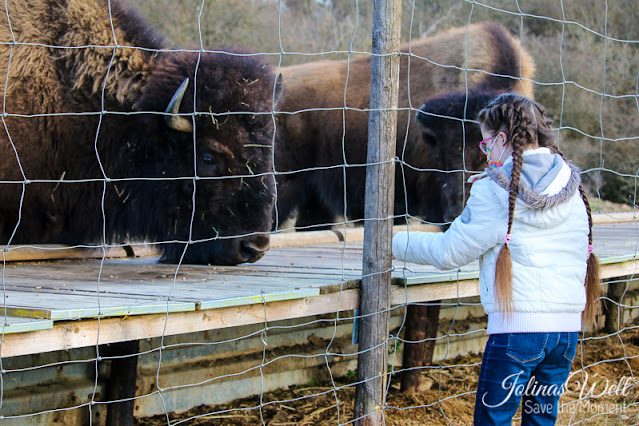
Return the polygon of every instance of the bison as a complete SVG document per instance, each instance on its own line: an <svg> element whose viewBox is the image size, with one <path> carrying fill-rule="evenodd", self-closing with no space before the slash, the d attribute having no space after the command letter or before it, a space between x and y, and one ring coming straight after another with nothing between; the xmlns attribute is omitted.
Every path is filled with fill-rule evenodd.
<svg viewBox="0 0 639 426"><path fill-rule="evenodd" d="M118 244L124 241L157 242L164 262L235 264L258 260L268 248L275 194L272 144L274 123L273 106L278 95L274 73L263 60L241 51L169 50L169 42L155 32L134 10L117 0L8 0L0 16L0 48L1 96L3 100L3 129L0 143L0 243Z"/></svg>
<svg viewBox="0 0 639 426"><path fill-rule="evenodd" d="M277 209L276 226L284 227L297 215L295 226L300 227L331 223L341 216L353 221L364 217L364 193L369 101L370 95L370 55L346 61L323 61L281 68L285 89L277 114L275 164L277 176ZM396 168L396 196L394 209L397 216L408 214L433 222L444 221L436 173L424 171L441 168L434 157L432 146L422 141L422 132L412 122L413 106L441 92L470 88L498 91L512 91L532 96L533 61L517 40L501 24L488 22L448 30L435 36L423 38L401 47L398 127L396 153L408 166Z"/></svg>
<svg viewBox="0 0 639 426"><path fill-rule="evenodd" d="M487 106L489 102L498 96L499 92L470 90L442 94L429 99L422 105L416 115L415 120L422 132L423 140L433 154L433 158L439 170L437 174L437 185L441 202L440 206L443 222L450 222L461 213L466 199L469 194L470 185L467 180L471 175L467 171L480 171L485 169L487 162L486 155L479 150L478 143L482 138L481 130L476 120L480 110Z"/></svg>

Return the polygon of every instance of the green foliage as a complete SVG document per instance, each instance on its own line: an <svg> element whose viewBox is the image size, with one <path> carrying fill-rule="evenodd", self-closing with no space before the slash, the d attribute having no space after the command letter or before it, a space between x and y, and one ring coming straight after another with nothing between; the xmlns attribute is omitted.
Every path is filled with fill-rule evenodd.
<svg viewBox="0 0 639 426"><path fill-rule="evenodd" d="M314 375L309 382L308 386L311 387L316 387L320 385L321 383Z"/></svg>
<svg viewBox="0 0 639 426"><path fill-rule="evenodd" d="M348 370L346 375L344 377L348 382L352 382L356 381L357 377L357 371L352 370Z"/></svg>
<svg viewBox="0 0 639 426"><path fill-rule="evenodd" d="M521 39L523 44L536 61L535 96L548 110L558 126L562 150L586 171L584 178L592 194L611 200L629 203L635 192L635 176L639 167L639 103L637 99L639 66L639 10L635 0L564 0L560 2L553 0L402 0L402 40L432 34L450 27L466 25L470 22L493 20L500 22ZM214 48L233 46L267 54L272 62L283 66L322 59L346 58L349 51L370 51L373 8L373 1L336 0L147 0L134 3L135 7L179 47Z"/></svg>

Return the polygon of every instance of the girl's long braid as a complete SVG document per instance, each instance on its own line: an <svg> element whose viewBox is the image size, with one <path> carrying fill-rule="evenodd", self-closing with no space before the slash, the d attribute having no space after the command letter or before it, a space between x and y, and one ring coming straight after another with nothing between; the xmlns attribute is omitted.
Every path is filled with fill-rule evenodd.
<svg viewBox="0 0 639 426"><path fill-rule="evenodd" d="M586 289L586 305L582 315L583 322L589 327L594 326L598 309L598 300L600 296L601 287L600 270L599 262L597 257L593 251L593 235L592 231L593 227L592 213L588 197L582 184L580 184L579 189L580 195L585 205L588 217L589 230L588 241L589 256L587 262L587 269L585 285ZM553 150L566 160L563 154L555 144Z"/></svg>
<svg viewBox="0 0 639 426"><path fill-rule="evenodd" d="M600 286L601 282L599 268L599 262L597 256L593 253L592 236L592 217L590 205L584 189L581 184L579 189L588 213L590 231L588 237L589 251L589 255L587 263L586 286L586 290L587 300L585 309L582 315L583 321L589 326L594 326L596 319L598 304L597 302L600 296L601 287Z"/></svg>
<svg viewBox="0 0 639 426"><path fill-rule="evenodd" d="M530 109L520 102L515 102L510 105L501 105L502 115L508 118L504 121L510 124L508 132L511 136L513 163L509 193L508 226L504 243L499 252L496 264L495 279L495 286L497 301L502 312L509 316L514 310L512 294L512 264L509 247L509 242L513 223L516 200L519 190L521 171L523 164L523 147L531 142L533 135L531 126L533 122L527 113Z"/></svg>
<svg viewBox="0 0 639 426"><path fill-rule="evenodd" d="M582 319L586 326L590 327L594 326L598 309L598 302L600 295L601 288L600 269L598 258L593 251L593 224L591 208L588 197L582 184L580 184L579 189L580 195L586 208L589 226L588 243L589 256L587 262L587 270L585 283L586 291L586 305L582 315ZM551 121L547 120L544 130L540 132L540 139L539 137L540 146L547 146L553 152L558 154L566 161L567 161L563 153L559 148L554 137L550 133ZM541 115L545 112L541 109Z"/></svg>

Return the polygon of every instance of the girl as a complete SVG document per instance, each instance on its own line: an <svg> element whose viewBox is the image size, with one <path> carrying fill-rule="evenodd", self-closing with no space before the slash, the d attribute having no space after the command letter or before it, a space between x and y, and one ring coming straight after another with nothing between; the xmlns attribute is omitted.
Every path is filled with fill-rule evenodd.
<svg viewBox="0 0 639 426"><path fill-rule="evenodd" d="M476 398L474 418L477 425L509 424L522 401L522 424L554 424L561 392L569 374L583 320L588 324L594 321L599 286L598 263L592 252L592 222L590 208L577 168L565 160L559 149L543 107L530 99L514 94L502 94L480 111L478 119L483 137L479 147L487 156L489 166L484 173L475 178L466 207L445 233L400 232L393 237L393 255L400 260L433 265L441 269L457 268L479 257L481 302L488 317L488 340L483 357Z"/></svg>

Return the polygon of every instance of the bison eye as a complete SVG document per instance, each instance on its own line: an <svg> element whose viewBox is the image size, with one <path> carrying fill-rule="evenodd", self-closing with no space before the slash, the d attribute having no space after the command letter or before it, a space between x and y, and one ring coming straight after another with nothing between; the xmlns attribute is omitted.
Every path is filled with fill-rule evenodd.
<svg viewBox="0 0 639 426"><path fill-rule="evenodd" d="M216 166L215 156L209 153L204 153L202 157L202 162L207 166Z"/></svg>
<svg viewBox="0 0 639 426"><path fill-rule="evenodd" d="M207 152L203 152L201 156L201 163L203 168L202 172L209 176L218 174L220 169L219 159L213 154Z"/></svg>

